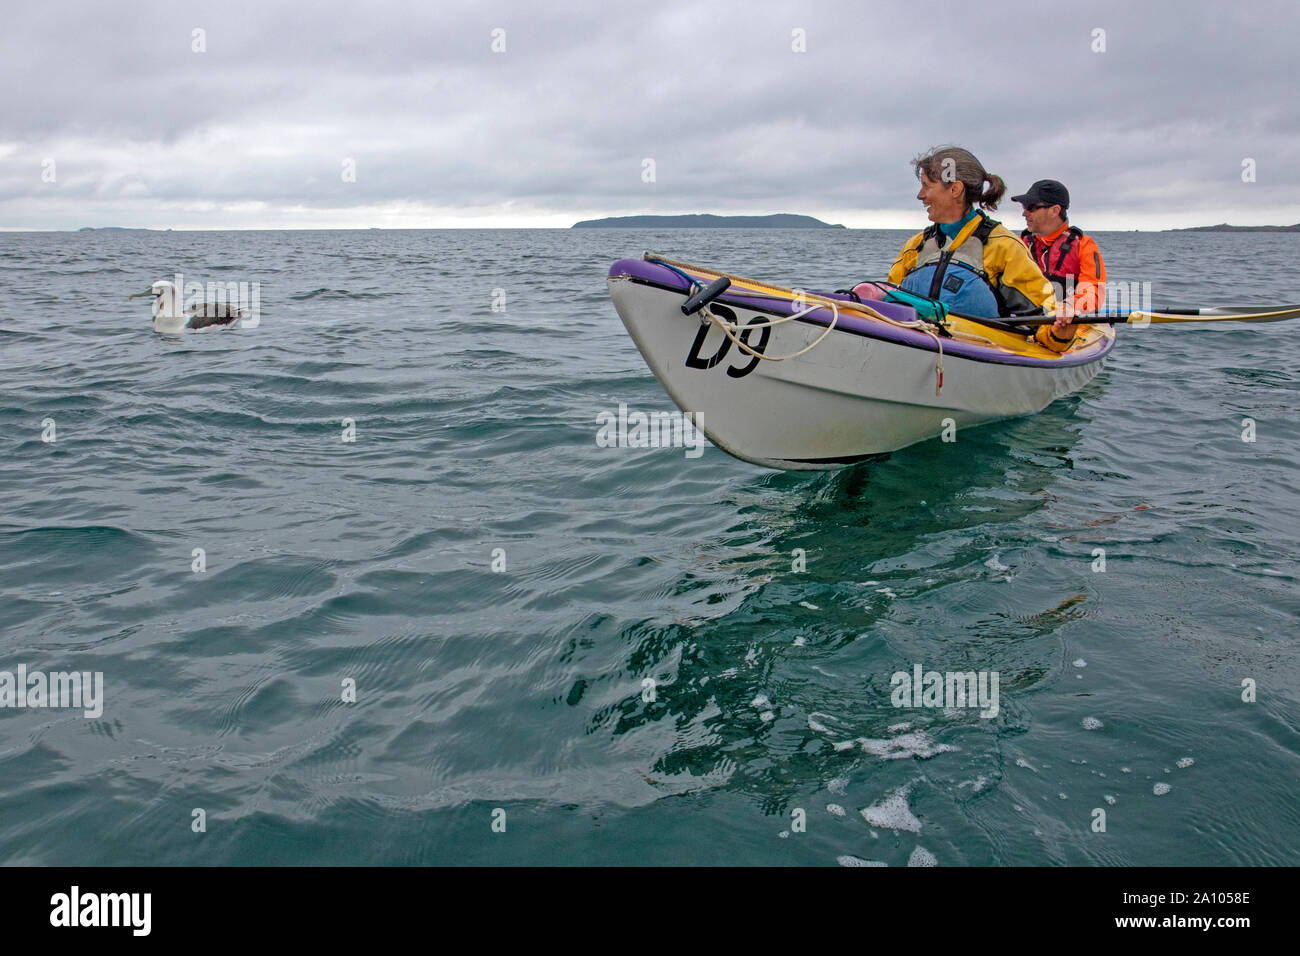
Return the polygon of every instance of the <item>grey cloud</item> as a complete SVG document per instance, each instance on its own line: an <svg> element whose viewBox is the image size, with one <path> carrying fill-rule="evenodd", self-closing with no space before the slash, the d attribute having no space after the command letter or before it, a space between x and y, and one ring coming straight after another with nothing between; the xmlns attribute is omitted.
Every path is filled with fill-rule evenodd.
<svg viewBox="0 0 1300 956"><path fill-rule="evenodd" d="M1080 204L1111 217L1271 221L1300 219L1300 196L1289 175L1300 160L1291 48L1300 13L1287 3L1063 6L1031 1L988 4L868 5L857 3L371 5L336 3L269 9L261 4L27 5L13 11L0 44L0 227L69 228L114 215L121 224L284 225L296 208L363 217L386 203L420 204L429 214L515 206L535 213L842 210L842 222L861 210L916 210L908 158L942 141L966 144L1016 191L1046 175L1066 181ZM506 29L507 53L494 55L489 47L493 27ZM190 30L206 29L207 53L190 52ZM58 163L58 183L40 182L41 161ZM808 54L791 52L794 28L806 30ZM1258 182L1241 182L1241 162L1258 162ZM355 184L339 177L345 157L358 164ZM1106 53L1092 52L1093 29L1106 30ZM656 182L640 181L645 157L656 161Z"/></svg>

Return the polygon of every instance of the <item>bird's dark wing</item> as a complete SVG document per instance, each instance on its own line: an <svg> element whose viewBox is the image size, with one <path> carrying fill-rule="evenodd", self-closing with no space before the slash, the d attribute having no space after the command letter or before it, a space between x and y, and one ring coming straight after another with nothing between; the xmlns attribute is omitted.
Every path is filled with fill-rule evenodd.
<svg viewBox="0 0 1300 956"><path fill-rule="evenodd" d="M242 317L242 312L234 306L209 304L202 306L195 306L190 312L190 318L186 325L187 329L195 330L215 326L225 326L230 325Z"/></svg>

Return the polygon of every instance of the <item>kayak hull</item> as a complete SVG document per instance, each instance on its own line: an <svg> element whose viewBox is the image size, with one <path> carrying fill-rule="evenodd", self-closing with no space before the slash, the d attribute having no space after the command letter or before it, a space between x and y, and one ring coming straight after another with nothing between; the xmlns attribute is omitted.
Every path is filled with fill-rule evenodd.
<svg viewBox="0 0 1300 956"><path fill-rule="evenodd" d="M779 361L755 359L729 341L720 329L680 310L690 288L681 276L653 262L627 259L613 264L608 280L609 292L620 317L647 364L679 408L694 415L696 425L712 443L737 458L765 467L795 470L832 470L941 435L955 441L963 428L1037 412L1051 402L1080 388L1097 374L1113 342L1113 329L1099 329L1084 354L1059 356L1027 344L1017 353L969 341L945 339L942 360L932 336L840 310L838 316L826 307L801 318L739 335L740 340L771 358L797 352L824 335L820 343L797 357ZM758 285L752 289L736 285L713 304L713 311L740 326L771 321L807 307L796 292ZM702 273L701 283L717 273Z"/></svg>

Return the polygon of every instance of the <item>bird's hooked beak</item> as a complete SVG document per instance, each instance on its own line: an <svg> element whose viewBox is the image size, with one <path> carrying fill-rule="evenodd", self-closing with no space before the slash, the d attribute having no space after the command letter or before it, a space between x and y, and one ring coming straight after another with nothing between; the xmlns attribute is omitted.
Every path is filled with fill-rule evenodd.
<svg viewBox="0 0 1300 956"><path fill-rule="evenodd" d="M151 289L147 290L133 294L128 297L128 301L130 301L137 297L140 297L158 294Z"/></svg>

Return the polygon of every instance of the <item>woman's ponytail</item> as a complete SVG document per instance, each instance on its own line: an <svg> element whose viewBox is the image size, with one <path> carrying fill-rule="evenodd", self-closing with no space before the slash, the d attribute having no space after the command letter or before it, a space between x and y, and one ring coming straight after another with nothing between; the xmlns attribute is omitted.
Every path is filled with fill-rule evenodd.
<svg viewBox="0 0 1300 956"><path fill-rule="evenodd" d="M1001 177L994 174L986 174L985 180L988 184L979 197L978 204L985 209L991 211L995 209L1007 190L1005 182Z"/></svg>

